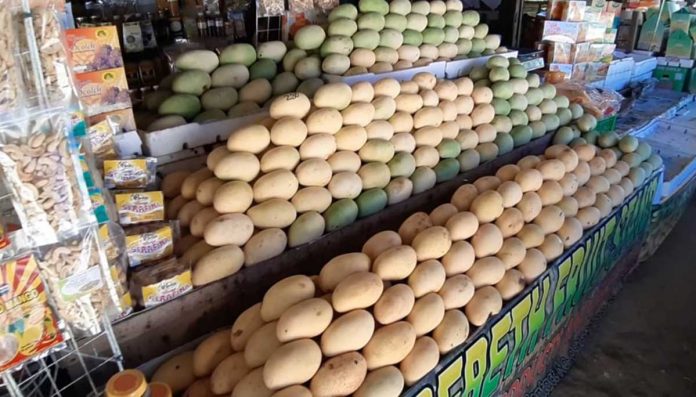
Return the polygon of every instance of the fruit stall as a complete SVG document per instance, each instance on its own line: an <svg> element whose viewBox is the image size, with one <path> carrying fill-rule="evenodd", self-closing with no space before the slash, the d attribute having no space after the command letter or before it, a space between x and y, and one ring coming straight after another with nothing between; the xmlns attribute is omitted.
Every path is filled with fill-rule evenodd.
<svg viewBox="0 0 696 397"><path fill-rule="evenodd" d="M612 29L616 11L610 6L587 6L603 20L584 19L584 7L554 13L550 25L593 25L597 37L574 37L570 64L561 61L569 32L549 33L538 50L507 48L501 35L490 31L485 12L465 8L461 1L362 0L356 4L331 4L301 24L289 10L283 40L261 40L231 4L206 4L199 14L185 2L162 13L121 15L106 2L98 17L86 16L96 11L47 2L41 7L9 1L0 18L25 22L10 30L10 57L0 61L0 161L2 172L2 275L9 292L0 295L9 315L0 338L1 390L12 397L29 395L33 386L49 395L166 396L208 397L505 395L547 394L569 367L588 326L642 256L650 255L674 225L694 191L696 162L685 145L696 145L694 96L663 89L644 79L646 62L630 56L615 62ZM619 92L608 86L613 65L632 65L633 84ZM256 3L257 18L270 18L274 2ZM580 46L595 49L581 63ZM229 8L218 29L216 11ZM552 56L554 66L535 71Z"/></svg>

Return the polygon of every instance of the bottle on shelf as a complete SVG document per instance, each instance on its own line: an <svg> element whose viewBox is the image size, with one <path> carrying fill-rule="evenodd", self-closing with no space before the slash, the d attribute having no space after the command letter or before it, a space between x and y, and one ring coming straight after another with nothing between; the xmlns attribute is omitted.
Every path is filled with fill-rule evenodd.
<svg viewBox="0 0 696 397"><path fill-rule="evenodd" d="M173 41L181 40L186 38L181 15L180 14L178 0L168 0L169 8L169 29L171 37Z"/></svg>

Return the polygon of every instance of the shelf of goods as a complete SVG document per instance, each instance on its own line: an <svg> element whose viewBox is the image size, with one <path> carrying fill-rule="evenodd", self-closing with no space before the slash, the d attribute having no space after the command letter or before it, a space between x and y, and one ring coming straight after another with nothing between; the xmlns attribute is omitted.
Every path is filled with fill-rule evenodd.
<svg viewBox="0 0 696 397"><path fill-rule="evenodd" d="M158 156L181 150L183 143L190 148L194 144L211 143L226 138L225 133L238 126L229 120L261 111L275 97L292 92L300 92L310 97L326 81L344 81L351 84L361 81L373 81L390 77L405 81L420 72L428 71L440 78L459 77L474 67L485 63L490 56L500 52L514 58L516 53L500 46L500 35L489 34L488 25L481 22L478 12L473 10L463 11L461 1L416 1L398 0L391 3L367 0L358 5L344 4L335 8L328 17L328 26L307 25L294 34L294 48L289 48L281 41L263 42L256 48L248 44L233 44L220 50L220 55L208 50L194 50L183 53L174 62L177 72L161 81L157 89L146 96L137 118L139 129L148 131L145 142L152 155ZM182 141L189 130L205 123L210 125L195 142ZM161 139L165 134L169 141Z"/></svg>
<svg viewBox="0 0 696 397"><path fill-rule="evenodd" d="M315 263L320 247L331 254L346 241L364 236L365 228L384 223L427 204L434 195L451 194L455 185L448 181L480 176L480 171L514 161L533 150L538 153L548 144L550 132L575 120L583 130L592 126L594 119L564 97L556 95L553 85L540 85L537 76L518 67L517 60L496 56L467 76L453 81L439 80L429 73L419 73L410 81L400 83L393 78L355 84L333 83L321 86L311 102L302 94L290 94L276 99L270 107L271 118L235 131L225 145L212 150L204 167L194 172L173 172L162 181L163 194L169 198L168 214L191 232L176 247L184 262L191 262L193 286L202 287L188 298L178 301L177 309L192 310L196 325L173 330L167 325L167 306L124 320L115 326L126 355L138 363L170 350L172 341L184 343L222 324L221 310L232 311L228 303L247 300L234 294L250 295L257 284L261 289L284 275L277 272ZM137 347L137 329L145 324L168 337L145 348ZM352 225L357 219L376 214L375 220ZM486 85L487 77L511 79ZM246 265L239 275L220 283L210 284L239 272ZM201 300L212 302L201 312ZM580 135L580 129L574 126L570 133ZM225 258L225 266L218 266L218 258ZM336 233L320 239L325 232ZM528 146L532 138L541 138ZM306 247L294 248L310 242Z"/></svg>
<svg viewBox="0 0 696 397"><path fill-rule="evenodd" d="M410 396L454 395L458 392L489 395L506 392L520 394L545 387L542 378L559 356L568 354L571 344L636 260L650 220L651 204L662 173L662 161L647 144L636 139L608 134L594 144L578 142L571 146L556 143L537 155L530 155L458 187L449 200L439 201L431 212L414 212L398 225L370 236L360 249L332 257L317 273L300 271L273 284L259 300L237 317L232 327L219 330L188 350L170 355L158 365L151 379L169 384L177 392L188 389L237 396L303 395Z"/></svg>

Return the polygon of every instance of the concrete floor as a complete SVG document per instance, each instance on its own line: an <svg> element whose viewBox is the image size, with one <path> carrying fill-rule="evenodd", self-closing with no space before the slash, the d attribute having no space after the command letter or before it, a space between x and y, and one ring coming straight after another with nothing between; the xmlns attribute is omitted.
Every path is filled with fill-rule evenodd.
<svg viewBox="0 0 696 397"><path fill-rule="evenodd" d="M696 396L696 202L692 202L683 217L655 254L632 273L619 293L586 339L584 351L579 355L573 367L552 393L552 397L673 396L677 397Z"/></svg>

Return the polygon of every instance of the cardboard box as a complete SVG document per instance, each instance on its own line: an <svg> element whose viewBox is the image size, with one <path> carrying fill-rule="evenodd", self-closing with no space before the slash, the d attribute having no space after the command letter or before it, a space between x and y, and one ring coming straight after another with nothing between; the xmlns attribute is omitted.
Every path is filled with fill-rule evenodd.
<svg viewBox="0 0 696 397"><path fill-rule="evenodd" d="M611 44L616 43L616 41L618 33L618 29L614 28L612 29L607 29L605 32L603 42L606 43Z"/></svg>
<svg viewBox="0 0 696 397"><path fill-rule="evenodd" d="M563 11L561 20L565 21L569 21L578 22L583 21L584 16L586 7L586 2L583 0L580 1L572 0L567 2L565 7Z"/></svg>
<svg viewBox="0 0 696 397"><path fill-rule="evenodd" d="M586 41L587 26L586 22L547 21L544 24L544 28L542 38L543 41L570 43L572 44Z"/></svg>
<svg viewBox="0 0 696 397"><path fill-rule="evenodd" d="M587 29L585 36L585 41L593 41L600 42L604 41L604 37L606 32L606 26L601 23L589 23Z"/></svg>
<svg viewBox="0 0 696 397"><path fill-rule="evenodd" d="M670 33L665 53L667 56L681 58L691 58L693 53L694 41L687 33L681 30L677 30Z"/></svg>
<svg viewBox="0 0 696 397"><path fill-rule="evenodd" d="M132 131L136 130L136 124L135 119L132 108L128 107L130 108L121 109L109 112L102 113L92 116L88 118L89 124L92 125L104 120L109 116L115 117L118 124L122 131Z"/></svg>
<svg viewBox="0 0 696 397"><path fill-rule="evenodd" d="M131 107L131 103L126 76L124 68L109 69L75 74L76 88L78 96L88 116L92 116L97 114Z"/></svg>
<svg viewBox="0 0 696 397"><path fill-rule="evenodd" d="M568 0L548 0L547 11L548 20L562 20L564 10L567 6Z"/></svg>
<svg viewBox="0 0 696 397"><path fill-rule="evenodd" d="M548 63L570 64L590 61L590 43L588 42L574 44L566 43L557 43L550 43L547 60Z"/></svg>
<svg viewBox="0 0 696 397"><path fill-rule="evenodd" d="M664 23L659 20L659 16L656 14L652 14L642 26L638 41L636 48L640 50L644 50L658 52L662 50L666 32L666 27Z"/></svg>
<svg viewBox="0 0 696 397"><path fill-rule="evenodd" d="M677 31L682 31L685 33L689 34L693 16L687 12L682 9L676 13L672 14L670 22L670 33Z"/></svg>
<svg viewBox="0 0 696 397"><path fill-rule="evenodd" d="M563 72L566 79L571 80L586 80L586 74L588 69L589 63L579 63L575 64L549 64L549 70Z"/></svg>
<svg viewBox="0 0 696 397"><path fill-rule="evenodd" d="M117 30L115 26L102 26L98 27L89 27L74 29L67 29L65 32L65 39L71 66L74 72L79 73L100 70L122 67L123 63Z"/></svg>
<svg viewBox="0 0 696 397"><path fill-rule="evenodd" d="M587 7L584 13L584 19L582 19L586 22L599 22L601 14L605 8L601 7Z"/></svg>
<svg viewBox="0 0 696 397"><path fill-rule="evenodd" d="M674 91L682 92L685 88L687 79L692 70L677 67L665 66L658 66L653 73L653 77L659 80L658 86L670 89Z"/></svg>

